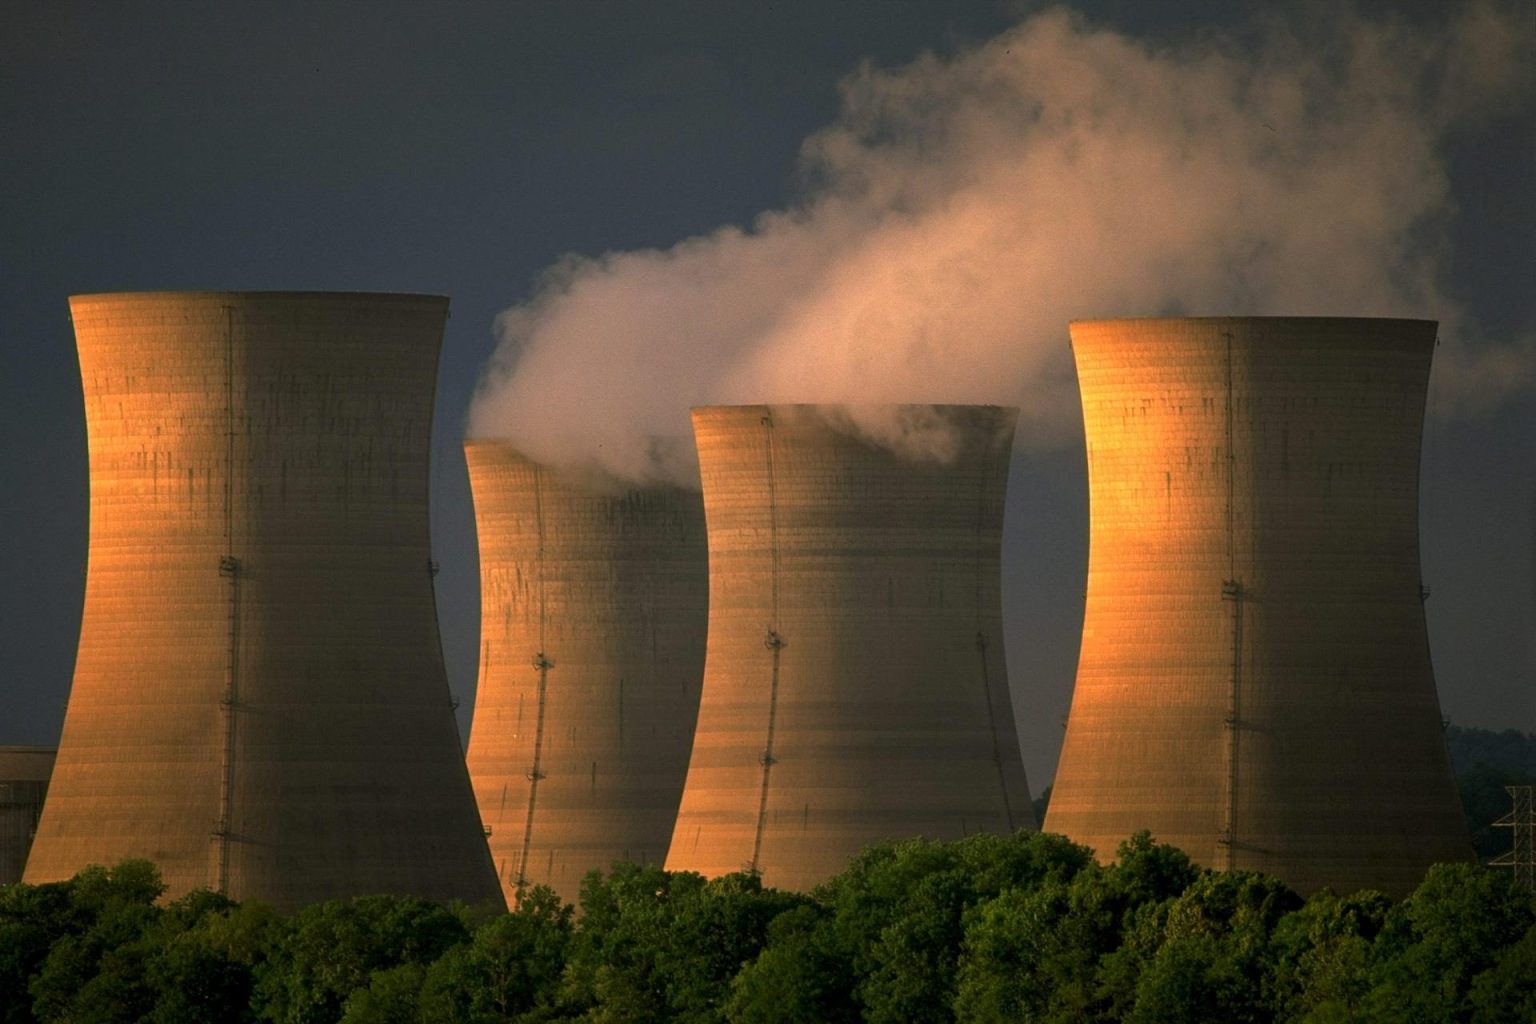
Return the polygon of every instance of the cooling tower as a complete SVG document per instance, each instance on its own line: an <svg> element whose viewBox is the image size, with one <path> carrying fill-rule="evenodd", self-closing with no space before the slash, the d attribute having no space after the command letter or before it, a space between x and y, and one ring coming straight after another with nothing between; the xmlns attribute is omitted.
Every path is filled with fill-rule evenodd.
<svg viewBox="0 0 1536 1024"><path fill-rule="evenodd" d="M448 301L430 296L290 293L147 293L75 296L71 301L85 395L91 489L88 574L75 674L53 780L25 877L31 883L66 878L86 865L146 857L158 865L173 895L202 886L288 908L330 898L382 892L501 902L462 758L437 633L428 538L428 458L436 363Z"/></svg>
<svg viewBox="0 0 1536 1024"><path fill-rule="evenodd" d="M1001 631L999 560L1004 497L1015 410L990 407L921 407L947 422L956 450L948 460L907 458L841 428L810 406L704 407L693 411L708 529L710 594L707 656L697 731L666 868L716 874L755 869L770 886L804 890L838 873L865 845L914 835L947 840L978 832L1006 833L1034 823L1010 702Z"/></svg>
<svg viewBox="0 0 1536 1024"><path fill-rule="evenodd" d="M11 884L21 880L29 849L43 804L56 752L48 748L25 746L0 746L0 886Z"/></svg>
<svg viewBox="0 0 1536 1024"><path fill-rule="evenodd" d="M1301 891L1375 889L1403 895L1434 862L1469 859L1471 852L1442 735L1422 605L1417 508L1419 445L1436 324L1430 321L1308 318L1214 318L1078 322L1071 326L1087 438L1091 529L1086 611L1076 688L1045 827L1111 855L1128 833L1146 828L1209 867L1270 871Z"/></svg>
<svg viewBox="0 0 1536 1024"><path fill-rule="evenodd" d="M578 899L582 877L593 869L607 871L616 859L661 865L674 822L688 761L703 669L708 593L703 505L697 492L662 486L626 489L552 470L527 460L504 443L488 441L465 444L479 538L482 601L481 668L467 761L504 893L514 904L527 884L550 884L567 902Z"/></svg>

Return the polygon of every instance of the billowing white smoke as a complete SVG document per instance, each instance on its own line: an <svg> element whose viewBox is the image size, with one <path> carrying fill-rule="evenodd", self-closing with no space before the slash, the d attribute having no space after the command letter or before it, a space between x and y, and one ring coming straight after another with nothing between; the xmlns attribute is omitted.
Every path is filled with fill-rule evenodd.
<svg viewBox="0 0 1536 1024"><path fill-rule="evenodd" d="M1466 380L1485 394L1487 379L1516 380L1530 364L1501 350L1497 374L1455 364L1458 312L1441 289L1445 226L1453 213L1441 149L1447 131L1510 93L1531 43L1525 21L1490 7L1462 7L1453 24L1418 30L1344 16L1306 38L1273 26L1258 45L1208 39L1165 50L1089 24L1061 9L1034 17L977 49L944 59L927 56L893 72L864 67L846 82L840 118L804 144L807 191L798 205L667 248L568 258L549 272L532 300L501 315L499 345L471 411L470 434L509 438L534 458L557 463L596 463L626 478L688 478L696 472L686 444L658 445L656 437L687 437L689 405L746 402L977 402L1021 405L1021 441L1050 444L1075 421L1067 321L1122 315L1393 315L1442 320L1442 378ZM910 448L912 423L863 422L866 432Z"/></svg>

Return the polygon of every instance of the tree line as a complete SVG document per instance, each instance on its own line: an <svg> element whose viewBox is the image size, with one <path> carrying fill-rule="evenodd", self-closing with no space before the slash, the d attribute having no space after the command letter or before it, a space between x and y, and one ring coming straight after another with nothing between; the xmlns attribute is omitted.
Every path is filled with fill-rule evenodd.
<svg viewBox="0 0 1536 1024"><path fill-rule="evenodd" d="M377 1024L533 1022L789 1024L979 1022L1523 1022L1536 1021L1536 900L1503 873L1472 864L1439 865L1401 902L1373 892L1300 896L1270 876L1198 869L1183 852L1138 833L1121 846L1116 864L1097 865L1087 849L1054 834L1024 832L941 843L915 840L872 847L826 884L806 894L767 889L750 873L713 879L622 862L585 880L578 914L546 888L534 887L510 914L383 895L317 904L288 915L202 890L162 904L163 883L143 860L87 869L70 881L0 889L0 1021L27 1022L259 1022Z"/></svg>
<svg viewBox="0 0 1536 1024"><path fill-rule="evenodd" d="M577 910L538 886L510 913L384 895L318 904L289 915L201 890L167 903L154 866L139 860L88 869L68 882L0 888L0 1024L128 1022L264 1022L375 1024L534 1022L797 1024L964 1022L1407 1022L1536 1020L1536 903L1504 874L1473 865L1440 865L1402 902L1371 892L1301 896L1264 874L1199 870L1180 850L1133 835L1108 867L1060 835L1021 833L1011 837L976 836L954 843L905 842L875 846L808 895L767 889L749 873L714 879L623 863L586 879ZM1449 726L1446 735L1474 843L1482 860L1509 849L1509 831L1489 826L1510 809L1503 785L1536 783L1536 736Z"/></svg>

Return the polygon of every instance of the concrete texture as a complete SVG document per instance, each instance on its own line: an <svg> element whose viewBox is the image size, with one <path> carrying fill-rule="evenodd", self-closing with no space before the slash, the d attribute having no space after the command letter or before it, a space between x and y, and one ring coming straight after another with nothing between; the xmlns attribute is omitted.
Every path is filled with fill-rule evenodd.
<svg viewBox="0 0 1536 1024"><path fill-rule="evenodd" d="M66 878L86 865L147 857L160 867L172 896L203 886L288 907L357 894L388 892L501 903L460 749L438 642L428 536L428 452L436 365L448 300L431 296L300 293L141 293L71 298L85 399L91 475L89 562L77 664L54 776L25 877L30 883Z"/></svg>
<svg viewBox="0 0 1536 1024"><path fill-rule="evenodd" d="M1444 744L1425 627L1418 553L1418 450L1436 325L1429 321L1307 318L1212 318L1078 322L1071 325L1087 437L1091 532L1085 624L1076 687L1045 827L1092 846L1105 859L1130 832L1145 828L1209 866L1270 871L1303 892L1373 888L1401 896L1437 861L1465 860L1471 853Z"/></svg>
<svg viewBox="0 0 1536 1024"><path fill-rule="evenodd" d="M559 472L529 461L503 442L479 441L465 444L478 532L482 590L481 669L468 754L470 771L504 894L514 904L528 884L549 884L567 901L576 902L584 874L620 859L661 865L671 835L689 757L703 671L708 594L703 503L698 492L663 486L633 488Z"/></svg>
<svg viewBox="0 0 1536 1024"><path fill-rule="evenodd" d="M702 407L693 411L708 525L710 592L708 647L699 719L684 794L666 865L711 875L756 869L768 885L802 890L828 879L869 843L915 836L949 840L980 831L1004 833L1035 825L1010 703L1000 621L999 562L1003 505L1015 410L990 407L935 407L957 434L958 452L946 462L906 458L841 429L809 406Z"/></svg>
<svg viewBox="0 0 1536 1024"><path fill-rule="evenodd" d="M54 749L29 746L0 746L0 886L11 884L21 880L29 849L42 807L55 757Z"/></svg>

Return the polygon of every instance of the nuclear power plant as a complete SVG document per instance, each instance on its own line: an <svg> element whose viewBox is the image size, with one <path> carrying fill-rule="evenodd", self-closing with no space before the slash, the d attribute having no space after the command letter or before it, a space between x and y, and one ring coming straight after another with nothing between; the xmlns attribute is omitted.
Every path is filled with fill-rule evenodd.
<svg viewBox="0 0 1536 1024"><path fill-rule="evenodd" d="M462 757L438 638L428 536L428 457L436 368L448 300L417 295L223 292L86 295L71 298L85 400L90 468L89 562L76 668L55 769L24 880L63 880L88 865L145 857L160 867L171 897L201 886L290 908L326 899L384 892L499 904L501 898Z"/></svg>
<svg viewBox="0 0 1536 1024"><path fill-rule="evenodd" d="M1076 688L1045 826L1110 856L1129 833L1146 828L1209 867L1272 872L1302 892L1371 888L1402 896L1437 862L1464 860L1472 855L1446 751L1429 655L1418 550L1418 452L1437 324L1418 320L1303 318L1200 318L1077 322L1071 326L1087 439L1090 504L1090 554L1085 619Z"/></svg>
<svg viewBox="0 0 1536 1024"><path fill-rule="evenodd" d="M813 407L759 405L694 409L709 544L708 646L697 731L666 868L714 875L743 870L757 871L768 886L805 890L841 871L865 845L914 835L948 840L979 832L1007 833L1035 824L1015 729L1002 643L999 566L1004 496L1016 410L993 407L922 407L943 422L955 451L946 459L908 457L858 435Z"/></svg>
<svg viewBox="0 0 1536 1024"><path fill-rule="evenodd" d="M44 801L55 757L54 749L32 746L0 746L0 886L12 884L21 880L28 853Z"/></svg>
<svg viewBox="0 0 1536 1024"><path fill-rule="evenodd" d="M866 845L914 836L943 840L1036 827L1010 701L1001 622L1000 552L1015 410L989 406L719 406L693 409L703 494L538 465L501 440L466 442L481 557L481 672L466 768L441 658L428 531L428 465L434 386L448 300L424 295L209 292L88 295L72 297L91 455L89 562L76 668L58 751L0 746L0 881L50 882L133 857L155 862L174 896L202 887L287 908L375 892L500 905L543 883L574 902L584 875L623 859L716 876L745 869L773 887L806 890L834 876ZM1425 625L1418 545L1419 450L1436 323L1411 319L1181 318L1086 321L1070 325L1087 439L1091 552L1078 677L1046 826L1113 858L1118 843L1142 828L1212 868L1270 872L1298 890L1410 892L1431 864L1472 856L1444 742Z"/></svg>
<svg viewBox="0 0 1536 1024"><path fill-rule="evenodd" d="M704 511L699 493L670 486L627 487L538 465L503 442L465 443L480 550L482 613L480 675L468 754L469 768L501 884L509 902L516 903L528 885L549 884L569 903L578 900L582 877L591 870L608 871L615 860L661 865L666 855L689 759L703 670L708 600Z"/></svg>

